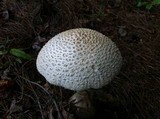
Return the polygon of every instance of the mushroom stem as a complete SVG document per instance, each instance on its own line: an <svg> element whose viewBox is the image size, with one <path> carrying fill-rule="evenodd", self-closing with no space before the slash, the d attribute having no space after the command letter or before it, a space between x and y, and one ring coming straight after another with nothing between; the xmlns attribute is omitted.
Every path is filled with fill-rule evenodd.
<svg viewBox="0 0 160 119"><path fill-rule="evenodd" d="M87 119L90 118L94 117L95 113L95 108L92 102L92 100L90 94L86 89L85 91L81 91L77 92L72 96L71 97L69 100L69 103L72 105L70 106L74 108L77 110L74 110L75 115L79 118Z"/></svg>

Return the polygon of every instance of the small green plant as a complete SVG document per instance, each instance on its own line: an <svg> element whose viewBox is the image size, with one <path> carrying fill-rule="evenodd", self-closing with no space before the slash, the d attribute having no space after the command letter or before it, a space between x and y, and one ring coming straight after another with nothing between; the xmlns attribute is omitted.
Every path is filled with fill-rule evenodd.
<svg viewBox="0 0 160 119"><path fill-rule="evenodd" d="M22 50L20 49L13 48L8 51L6 50L4 51L0 50L0 56L5 56L7 54L14 56L16 61L20 63L22 63L22 60L31 60L32 59L30 55L26 53Z"/></svg>
<svg viewBox="0 0 160 119"><path fill-rule="evenodd" d="M23 51L24 50L18 49L12 48L14 49L10 49L9 52L11 55L16 57L16 59L15 60L20 63L22 63L22 59L27 60L31 60L31 56Z"/></svg>
<svg viewBox="0 0 160 119"><path fill-rule="evenodd" d="M159 5L160 5L160 0L154 0L150 2L145 1L141 0L138 0L137 3L137 7L144 7L149 10L153 8L154 6Z"/></svg>
<svg viewBox="0 0 160 119"><path fill-rule="evenodd" d="M21 59L22 60L31 60L32 59L30 55L25 52L21 49L15 48L11 48L10 50L9 45L12 41L12 39L11 41L8 37L5 41L1 42L0 43L0 58L4 56L11 55L9 56L14 56L17 62L22 63Z"/></svg>
<svg viewBox="0 0 160 119"><path fill-rule="evenodd" d="M15 56L20 59L22 59L31 60L31 56L23 51L24 50L18 49L12 48L14 49L10 49L9 53L14 56Z"/></svg>

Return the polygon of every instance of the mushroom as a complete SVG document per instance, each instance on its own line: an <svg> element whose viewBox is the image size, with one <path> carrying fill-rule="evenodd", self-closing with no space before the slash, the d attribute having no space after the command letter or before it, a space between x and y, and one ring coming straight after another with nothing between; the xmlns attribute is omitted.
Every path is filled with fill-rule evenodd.
<svg viewBox="0 0 160 119"><path fill-rule="evenodd" d="M49 83L52 84L63 87L70 90L79 91L88 89L92 88L97 89L102 87L110 82L113 78L113 77L119 73L122 63L122 59L121 54L115 43L110 39L104 35L94 30L89 29L85 28L76 28L78 29L73 29L65 31L57 35L47 42L43 47L39 53L37 58L36 65L38 70L40 74L42 74Z"/></svg>
<svg viewBox="0 0 160 119"><path fill-rule="evenodd" d="M97 89L102 87L108 84L114 77L116 75L119 73L122 63L122 57L120 52L115 43L110 39L106 36L101 33L97 32L97 31L85 28L77 28L75 29L71 29L58 34L46 43L40 51L37 58L36 65L38 70L40 74L42 74L49 83L52 84L63 87L70 90L77 91L81 91L89 89Z"/></svg>

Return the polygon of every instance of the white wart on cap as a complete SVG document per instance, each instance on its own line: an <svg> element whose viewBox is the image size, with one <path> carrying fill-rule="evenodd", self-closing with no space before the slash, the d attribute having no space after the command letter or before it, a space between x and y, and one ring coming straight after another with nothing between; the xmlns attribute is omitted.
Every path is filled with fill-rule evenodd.
<svg viewBox="0 0 160 119"><path fill-rule="evenodd" d="M97 89L109 83L113 77L119 73L122 63L122 59L121 54L115 43L110 39L104 35L94 30L83 28L76 28L78 29L73 29L65 31L57 35L47 42L43 47L39 53L37 59L36 63L38 71L43 75L48 82L55 85L64 87L64 88L76 91L78 91L92 88Z"/></svg>

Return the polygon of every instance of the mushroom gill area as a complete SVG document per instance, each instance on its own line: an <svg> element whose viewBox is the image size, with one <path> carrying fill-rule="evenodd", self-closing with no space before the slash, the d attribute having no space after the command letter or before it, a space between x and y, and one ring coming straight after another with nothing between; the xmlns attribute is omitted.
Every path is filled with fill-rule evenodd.
<svg viewBox="0 0 160 119"><path fill-rule="evenodd" d="M42 0L1 0L0 3L0 78L0 114L2 119L13 118L43 119L48 118L64 118L74 119L89 114L85 112L95 111L93 119L118 118L128 119L137 118L143 119L150 118L159 118L160 112L160 92L160 42L159 43L160 36L160 16L159 12L160 8L157 4L150 10L146 10L145 7L138 7L136 1L130 0L116 1L109 0ZM87 100L92 98L92 102L87 103L89 107L91 103L95 106L91 110L79 111L79 108L72 106L68 100L74 93L74 92L60 87L49 85L41 75L37 71L35 64L38 52L47 41L57 34L63 31L74 28L79 28L82 27L89 28L99 31L114 41L121 52L123 59L123 66L120 72L108 85L97 91L92 92L88 91L89 95L83 98ZM28 53L32 58L31 60L25 60ZM16 52L10 52L12 48L17 49Z"/></svg>

